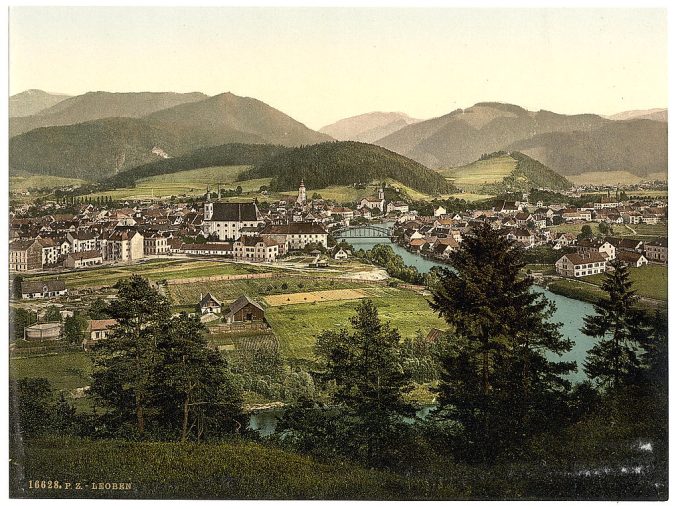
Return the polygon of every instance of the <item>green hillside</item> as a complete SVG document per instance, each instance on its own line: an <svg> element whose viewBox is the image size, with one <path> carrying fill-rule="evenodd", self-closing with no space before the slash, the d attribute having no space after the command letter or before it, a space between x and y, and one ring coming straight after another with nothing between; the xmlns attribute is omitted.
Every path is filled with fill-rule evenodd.
<svg viewBox="0 0 680 509"><path fill-rule="evenodd" d="M507 153L502 151L484 155L478 161L462 166L442 170L440 174L451 180L455 185L466 190L491 194L498 194L506 192L527 191L532 188L547 188L557 190L569 189L572 185L570 181L554 172L550 168L520 152Z"/></svg>
<svg viewBox="0 0 680 509"><path fill-rule="evenodd" d="M241 177L241 179L272 177L271 189L277 191L295 190L302 179L310 190L335 185L351 185L355 183L368 183L374 180L393 179L411 188L430 195L452 193L456 191L455 187L442 176L418 163L378 146L363 143L346 141L324 143L297 148L282 152L256 166Z"/></svg>
<svg viewBox="0 0 680 509"><path fill-rule="evenodd" d="M181 156L199 148L234 143L261 144L276 144L294 146L331 140L329 136L314 131L281 112L255 99L227 94L220 95L164 109L140 118L120 117L107 118L71 125L56 125L36 129L10 138L10 173L22 172L98 180L112 176L131 168L161 160L164 153L171 157ZM209 165L245 164L237 161L213 163Z"/></svg>

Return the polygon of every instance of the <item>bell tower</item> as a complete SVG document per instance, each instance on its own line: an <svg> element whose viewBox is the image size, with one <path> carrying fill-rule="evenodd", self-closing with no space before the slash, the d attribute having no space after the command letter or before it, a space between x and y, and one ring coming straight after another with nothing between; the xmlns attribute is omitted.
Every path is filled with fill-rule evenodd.
<svg viewBox="0 0 680 509"><path fill-rule="evenodd" d="M306 190L303 179L301 181L298 192L298 196L296 202L297 204L304 205L306 202Z"/></svg>

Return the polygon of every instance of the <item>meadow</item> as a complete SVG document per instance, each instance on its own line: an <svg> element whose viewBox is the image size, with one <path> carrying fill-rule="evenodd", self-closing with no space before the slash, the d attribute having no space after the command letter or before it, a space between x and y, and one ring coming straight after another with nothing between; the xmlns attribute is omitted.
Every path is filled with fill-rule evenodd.
<svg viewBox="0 0 680 509"><path fill-rule="evenodd" d="M314 304L300 304L266 308L267 319L280 340L283 353L288 359L313 359L312 347L319 333L326 329L350 328L349 318L354 315L357 301L343 301L321 302ZM403 289L385 287L383 288L364 288L363 292L376 304L380 318L390 322L391 326L398 329L403 338L412 337L419 331L426 335L431 328L447 329L446 323L434 313L423 296L412 291Z"/></svg>
<svg viewBox="0 0 680 509"><path fill-rule="evenodd" d="M10 377L15 379L28 378L46 378L55 390L70 390L89 385L89 379L92 369L92 363L90 354L81 351L60 354L44 355L40 356L12 358L10 364Z"/></svg>
<svg viewBox="0 0 680 509"><path fill-rule="evenodd" d="M630 268L630 276L633 283L633 288L641 297L645 297L657 300L668 301L668 267L663 265L648 265L637 268ZM597 275L587 276L582 280L600 285L605 277L602 273Z"/></svg>
<svg viewBox="0 0 680 509"><path fill-rule="evenodd" d="M30 175L26 176L9 176L9 187L11 192L17 192L26 191L30 189L51 189L69 186L73 186L85 184L85 180L74 178L61 177L48 175Z"/></svg>
<svg viewBox="0 0 680 509"><path fill-rule="evenodd" d="M575 185L609 185L616 184L623 185L640 183L646 179L624 170L625 171L610 171L586 172L575 175L569 175L568 177Z"/></svg>
<svg viewBox="0 0 680 509"><path fill-rule="evenodd" d="M656 237L668 237L668 227L667 223L660 223L655 225L650 224L622 225L617 224L611 225L613 232L613 236L618 237L631 237L635 238ZM549 226L548 229L554 232L579 234L585 224L589 225L595 235L599 234L598 228L599 222L591 222L589 223L566 223L554 226Z"/></svg>
<svg viewBox="0 0 680 509"><path fill-rule="evenodd" d="M455 185L471 191L475 190L480 186L487 184L494 184L500 182L506 177L510 175L517 165L517 161L509 156L503 156L490 159L477 161L463 166L444 169L439 171L443 176L452 181Z"/></svg>

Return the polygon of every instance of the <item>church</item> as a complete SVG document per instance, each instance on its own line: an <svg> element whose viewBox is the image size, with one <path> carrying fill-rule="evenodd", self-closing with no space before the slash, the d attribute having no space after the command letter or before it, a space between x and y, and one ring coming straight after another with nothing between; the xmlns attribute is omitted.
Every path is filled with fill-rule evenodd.
<svg viewBox="0 0 680 509"><path fill-rule="evenodd" d="M241 233L241 229L245 227L254 228L258 228L264 225L262 216L256 204L252 202L248 203L233 203L213 202L207 199L204 205L204 211L203 232L207 235L212 235L216 234L220 241L240 239Z"/></svg>

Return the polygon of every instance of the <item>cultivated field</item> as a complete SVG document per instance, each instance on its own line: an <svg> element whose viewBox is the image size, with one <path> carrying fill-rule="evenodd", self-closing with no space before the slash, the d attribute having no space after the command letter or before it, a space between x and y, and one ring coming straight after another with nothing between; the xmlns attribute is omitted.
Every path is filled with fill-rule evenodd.
<svg viewBox="0 0 680 509"><path fill-rule="evenodd" d="M86 181L80 179L45 175L33 175L29 176L10 176L9 179L10 192L16 192L25 191L29 189L51 189L74 185L80 185L86 183Z"/></svg>
<svg viewBox="0 0 680 509"><path fill-rule="evenodd" d="M12 358L10 365L10 377L20 379L25 377L32 378L47 378L55 390L70 390L89 385L89 376L92 370L92 362L89 354L84 352L68 352L70 353L37 356L22 358Z"/></svg>
<svg viewBox="0 0 680 509"><path fill-rule="evenodd" d="M310 304L320 302L346 300L354 300L366 297L366 293L361 290L347 289L341 290L332 290L309 292L302 292L268 296L263 299L268 305L272 307L307 303Z"/></svg>
<svg viewBox="0 0 680 509"><path fill-rule="evenodd" d="M611 185L618 184L623 185L632 184L636 184L649 179L640 177L628 171L601 171L597 172L586 172L576 175L569 175L568 177L575 185Z"/></svg>

